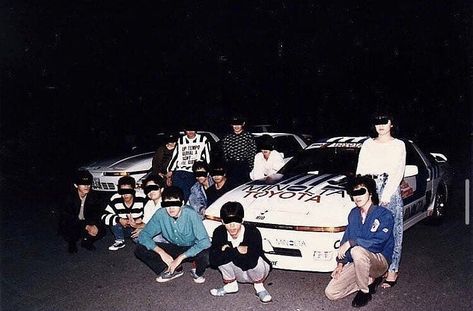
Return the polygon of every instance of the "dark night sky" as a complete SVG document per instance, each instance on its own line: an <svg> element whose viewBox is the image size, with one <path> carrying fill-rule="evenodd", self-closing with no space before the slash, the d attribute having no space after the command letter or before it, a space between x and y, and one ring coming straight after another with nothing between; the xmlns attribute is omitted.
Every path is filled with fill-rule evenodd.
<svg viewBox="0 0 473 311"><path fill-rule="evenodd" d="M394 1L389 4L377 1L346 4L316 1L52 1L38 4L34 1L16 1L0 6L0 60L2 168L4 174L21 162L25 171L38 170L47 162L69 159L61 168L80 164L83 159L105 153L120 144L127 133L157 132L171 126L181 126L196 117L204 128L220 128L231 113L241 112L247 115L250 123L270 122L284 128L294 128L319 136L345 134L367 134L369 113L378 107L387 107L397 114L402 134L450 154L452 141L466 152L471 120L471 78L472 72L471 1Z"/></svg>

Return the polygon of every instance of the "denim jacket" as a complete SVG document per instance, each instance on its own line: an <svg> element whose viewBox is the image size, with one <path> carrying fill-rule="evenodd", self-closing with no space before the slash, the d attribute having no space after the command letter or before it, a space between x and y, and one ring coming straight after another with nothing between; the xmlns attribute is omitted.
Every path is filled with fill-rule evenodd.
<svg viewBox="0 0 473 311"><path fill-rule="evenodd" d="M201 213L207 208L207 198L204 187L198 182L196 182L191 188L190 193L191 191L188 201L188 205L192 206L196 211L196 212L200 214ZM211 176L207 176L208 180L209 186L213 186L214 182Z"/></svg>

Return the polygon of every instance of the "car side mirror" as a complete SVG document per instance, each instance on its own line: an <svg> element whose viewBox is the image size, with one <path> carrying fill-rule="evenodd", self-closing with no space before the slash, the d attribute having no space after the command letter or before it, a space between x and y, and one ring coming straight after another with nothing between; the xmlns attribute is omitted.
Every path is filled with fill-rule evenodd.
<svg viewBox="0 0 473 311"><path fill-rule="evenodd" d="M404 175L404 177L408 177L417 175L418 173L418 167L415 165L406 165Z"/></svg>

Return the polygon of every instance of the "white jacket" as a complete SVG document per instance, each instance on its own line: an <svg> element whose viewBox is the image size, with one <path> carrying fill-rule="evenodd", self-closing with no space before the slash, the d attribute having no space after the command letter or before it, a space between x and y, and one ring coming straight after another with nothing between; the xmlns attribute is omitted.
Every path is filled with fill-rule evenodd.
<svg viewBox="0 0 473 311"><path fill-rule="evenodd" d="M275 150L272 150L269 156L268 160L265 159L262 152L256 153L254 160L254 165L253 169L250 173L250 177L252 180L261 179L274 174L285 164L283 158L283 154Z"/></svg>

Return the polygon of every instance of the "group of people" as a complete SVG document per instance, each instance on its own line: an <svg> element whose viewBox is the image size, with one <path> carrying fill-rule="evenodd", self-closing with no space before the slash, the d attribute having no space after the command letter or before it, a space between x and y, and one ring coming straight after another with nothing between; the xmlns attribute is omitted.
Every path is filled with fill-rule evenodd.
<svg viewBox="0 0 473 311"><path fill-rule="evenodd" d="M244 122L234 118L233 133L224 138L223 145L225 160L210 162L210 146L205 137L193 131L186 131L185 135L179 138L172 153L168 152L169 163L146 177L142 185L144 195L135 190L135 179L130 176L121 177L118 182L118 192L111 197L104 209L91 189L92 177L88 171L79 171L74 181L74 190L66 203L60 225L61 232L68 243L68 252L77 252L77 242L87 250L95 249L93 243L105 235L107 225L116 239L108 250L115 251L125 247L125 238L129 237L136 243L135 256L156 273L156 282L167 282L183 275L183 262L190 262L192 266L190 273L195 283L205 283L204 271L210 266L220 271L224 285L210 290L210 295L219 296L238 292L238 283L252 283L259 301L266 303L273 299L263 284L271 269L271 264L264 254L261 234L257 228L244 223L244 207L238 202L224 202L220 211L222 225L215 229L211 241L202 222L204 209L234 186L250 178L263 178L273 173L269 170L253 170L258 158L254 141L250 134L243 130ZM399 186L404 173L405 159L405 147L402 141L394 138L391 133L394 124L392 116L378 115L374 120L374 127L377 133L376 137L365 141L360 151L356 177L348 190L356 206L349 213L347 226L338 251L337 266L325 291L327 297L334 301L357 291L352 304L356 308L366 305L381 282L384 288L394 286L397 282L402 240L402 203ZM261 148L263 160L271 159L272 152L265 156L264 150L274 150L269 143Z"/></svg>

